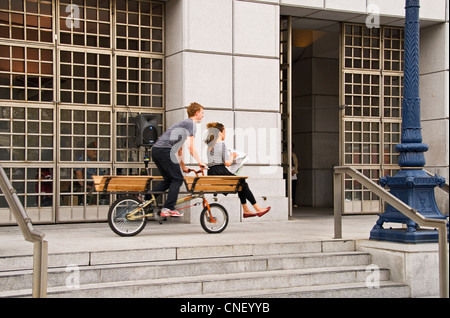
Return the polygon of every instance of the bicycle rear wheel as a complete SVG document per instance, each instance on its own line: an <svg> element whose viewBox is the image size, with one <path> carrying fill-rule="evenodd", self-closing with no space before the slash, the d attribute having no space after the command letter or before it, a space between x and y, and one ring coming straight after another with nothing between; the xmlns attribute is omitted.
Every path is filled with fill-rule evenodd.
<svg viewBox="0 0 450 318"><path fill-rule="evenodd" d="M108 212L108 222L111 229L117 234L121 236L132 236L136 235L142 231L146 225L146 218L144 217L145 211L142 207L140 210L133 214L134 219L132 220L127 218L131 212L135 211L139 207L142 202L138 199L134 197L126 197L117 200L112 204Z"/></svg>
<svg viewBox="0 0 450 318"><path fill-rule="evenodd" d="M211 233L219 233L223 231L227 227L229 219L228 214L225 208L221 205L217 203L209 204L210 210L206 207L202 210L200 217L200 222L202 227L206 232Z"/></svg>

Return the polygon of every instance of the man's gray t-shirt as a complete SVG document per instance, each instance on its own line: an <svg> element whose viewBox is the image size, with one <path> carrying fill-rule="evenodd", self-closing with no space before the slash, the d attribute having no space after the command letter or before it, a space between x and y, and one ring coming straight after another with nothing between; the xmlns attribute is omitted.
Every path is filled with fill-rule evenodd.
<svg viewBox="0 0 450 318"><path fill-rule="evenodd" d="M185 120L178 122L173 125L168 129L167 129L165 133L161 135L153 147L162 148L171 148L175 147L174 151L178 151L189 136L194 136L196 132L196 127L193 120L190 118L185 119Z"/></svg>

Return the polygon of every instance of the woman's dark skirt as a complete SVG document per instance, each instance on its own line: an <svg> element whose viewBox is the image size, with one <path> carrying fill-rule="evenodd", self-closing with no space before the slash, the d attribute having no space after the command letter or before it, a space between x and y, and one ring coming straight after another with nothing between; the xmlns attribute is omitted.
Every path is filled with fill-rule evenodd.
<svg viewBox="0 0 450 318"><path fill-rule="evenodd" d="M244 181L242 185L242 189L238 193L239 199L240 197L241 204L246 204L247 199L252 205L256 204L256 201L246 181ZM216 165L209 167L209 169L207 174L210 175L223 175L236 176L228 170L224 164L221 165Z"/></svg>

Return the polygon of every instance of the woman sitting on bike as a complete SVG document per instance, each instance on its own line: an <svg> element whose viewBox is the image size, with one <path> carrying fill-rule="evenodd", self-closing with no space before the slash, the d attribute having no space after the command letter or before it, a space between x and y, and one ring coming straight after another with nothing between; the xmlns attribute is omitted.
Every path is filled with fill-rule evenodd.
<svg viewBox="0 0 450 318"><path fill-rule="evenodd" d="M205 141L208 146L207 152L208 164L209 168L208 175L234 175L225 167L229 167L233 162L236 157L236 153L229 154L229 151L224 141L226 132L223 124L217 122L207 123L207 137ZM260 217L268 212L272 208L270 207L263 209L259 207L252 193L249 188L248 184L244 181L241 189L238 193L244 212L243 217L245 218L258 216ZM252 212L247 205L247 199L252 204L256 212L257 213Z"/></svg>

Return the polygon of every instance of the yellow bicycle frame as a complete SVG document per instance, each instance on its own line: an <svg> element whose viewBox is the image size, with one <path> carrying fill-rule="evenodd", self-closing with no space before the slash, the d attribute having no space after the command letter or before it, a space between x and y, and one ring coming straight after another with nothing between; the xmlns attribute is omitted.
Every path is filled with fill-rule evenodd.
<svg viewBox="0 0 450 318"><path fill-rule="evenodd" d="M149 205L149 204L154 203L155 207L157 205L155 196L151 193L151 199L145 201L141 204L135 209L128 214L127 214L126 218L131 221L141 219L147 217L152 217L154 216L153 212L147 214L143 214L135 215L137 214ZM177 199L176 204L177 205L199 198L203 198L203 207L207 207L209 212L210 208L209 205L203 194L190 194L190 195Z"/></svg>

